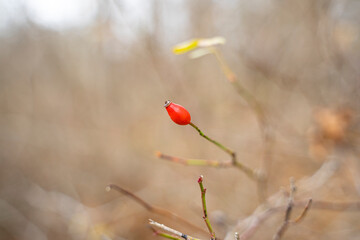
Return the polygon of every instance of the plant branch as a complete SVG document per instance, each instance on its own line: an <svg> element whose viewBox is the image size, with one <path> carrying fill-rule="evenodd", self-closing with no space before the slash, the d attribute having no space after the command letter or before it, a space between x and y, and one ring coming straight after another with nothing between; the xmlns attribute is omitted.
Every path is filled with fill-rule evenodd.
<svg viewBox="0 0 360 240"><path fill-rule="evenodd" d="M263 141L264 148L263 152L262 165L261 177L257 177L258 185L258 195L261 202L265 202L267 195L268 173L271 166L272 159L271 156L274 136L267 122L265 114L263 108L259 102L237 79L236 75L231 69L219 50L214 47L209 49L214 55L226 77L236 90L239 94L248 104L253 110L255 114L261 133Z"/></svg>
<svg viewBox="0 0 360 240"><path fill-rule="evenodd" d="M290 223L298 223L302 221L302 220L306 215L312 204L312 199L310 198L307 203L301 214L294 220Z"/></svg>
<svg viewBox="0 0 360 240"><path fill-rule="evenodd" d="M233 161L236 161L236 153L232 150L230 148L226 147L220 143L212 139L203 133L194 123L190 122L190 124L193 128L197 130L199 134L207 140L211 142L230 155Z"/></svg>
<svg viewBox="0 0 360 240"><path fill-rule="evenodd" d="M175 240L181 240L181 239L165 233L163 232L161 232L150 226L150 228L154 233L155 235L170 239Z"/></svg>
<svg viewBox="0 0 360 240"><path fill-rule="evenodd" d="M168 218L177 220L179 222L187 226L202 232L205 233L208 233L201 228L200 228L194 225L185 219L181 217L174 213L167 210L150 204L133 193L121 187L114 184L109 184L106 188L107 191L114 190L125 195L141 205L142 206L148 211Z"/></svg>
<svg viewBox="0 0 360 240"><path fill-rule="evenodd" d="M202 205L203 209L203 214L204 214L203 218L211 236L211 239L214 240L215 238L215 232L214 232L209 220L208 217L206 203L206 197L205 199L206 190L203 186L203 176L201 175L198 180L198 182L201 192Z"/></svg>
<svg viewBox="0 0 360 240"><path fill-rule="evenodd" d="M233 85L239 94L250 106L255 112L257 116L259 121L262 122L264 121L264 114L261 106L253 95L244 87L237 81L237 77L231 69L219 50L218 49L213 47L209 50L213 53L221 68L229 82Z"/></svg>
<svg viewBox="0 0 360 240"><path fill-rule="evenodd" d="M290 222L291 213L293 208L294 194L296 190L293 177L290 180L290 191L288 203L285 214L285 216L284 220L282 224L279 228L275 235L273 236L273 240L277 240L281 239L281 238L287 229Z"/></svg>
<svg viewBox="0 0 360 240"><path fill-rule="evenodd" d="M197 130L199 134L207 140L211 142L227 153L231 156L232 164L236 167L243 171L247 176L254 180L258 180L258 176L254 170L249 167L248 167L237 161L236 154L234 151L228 148L216 141L204 134L196 125L191 122L190 124L193 128Z"/></svg>
<svg viewBox="0 0 360 240"><path fill-rule="evenodd" d="M114 184L109 184L106 188L107 191L114 190L123 194L129 197L142 206L147 210L151 212L153 212L155 208L151 205L133 193L121 187Z"/></svg>
<svg viewBox="0 0 360 240"><path fill-rule="evenodd" d="M153 226L155 226L161 229L174 235L184 239L187 240L200 240L200 239L192 237L186 234L180 232L163 224L161 224L152 220L153 219L149 219L149 224ZM163 232L160 236L171 239L180 239L173 236L164 233ZM153 231L155 230L156 232L155 228Z"/></svg>
<svg viewBox="0 0 360 240"><path fill-rule="evenodd" d="M164 154L158 151L158 152L155 153L157 157L163 159L176 163L178 163L189 166L202 166L217 167L221 168L222 167L232 167L233 165L232 161L219 161L215 160L195 159L188 159L172 156Z"/></svg>

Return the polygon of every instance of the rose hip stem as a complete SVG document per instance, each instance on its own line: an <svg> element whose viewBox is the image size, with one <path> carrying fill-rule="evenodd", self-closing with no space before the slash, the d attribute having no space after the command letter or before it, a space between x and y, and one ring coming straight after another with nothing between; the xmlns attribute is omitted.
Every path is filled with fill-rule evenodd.
<svg viewBox="0 0 360 240"><path fill-rule="evenodd" d="M232 150L226 147L220 143L212 139L203 133L194 123L190 122L189 125L190 125L195 129L197 130L199 134L207 140L211 142L230 155L232 159L232 164L237 167L244 171L245 173L253 179L257 179L258 176L256 174L252 169L238 162L236 158L236 153Z"/></svg>
<svg viewBox="0 0 360 240"><path fill-rule="evenodd" d="M200 135L209 141L216 145L224 151L231 155L234 162L236 159L235 160L236 156L236 153L230 149L224 146L218 142L210 138L201 131L194 123L190 122L189 125L190 125L198 131Z"/></svg>

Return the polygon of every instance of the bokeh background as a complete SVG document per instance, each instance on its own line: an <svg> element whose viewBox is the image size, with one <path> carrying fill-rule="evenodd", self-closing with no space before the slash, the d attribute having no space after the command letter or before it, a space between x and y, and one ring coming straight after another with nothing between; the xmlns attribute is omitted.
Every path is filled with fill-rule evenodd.
<svg viewBox="0 0 360 240"><path fill-rule="evenodd" d="M277 1L266 0L238 1L84 0L80 1L40 0L0 0L0 239L156 239L146 224L150 218L204 239L209 238L170 219L150 213L129 198L114 191L105 192L107 184L114 183L131 191L150 203L176 213L196 225L204 228L197 177L204 174L210 218L219 237L223 239L227 231L239 220L251 214L258 204L255 184L238 170L183 166L156 158L155 150L176 156L224 161L230 157L202 138L190 126L180 126L172 123L163 107L164 101L169 99L184 106L190 111L193 121L208 135L235 150L240 161L254 168L260 168L264 147L254 111L226 79L214 57L210 55L193 61L186 54L177 56L172 53L172 46L190 38L222 36L228 41L219 48L241 84L254 95L266 111L269 126L274 134L269 173L269 195L288 186L289 177L299 179L316 171L335 147L343 149L344 162L336 176L320 190L310 194L313 198L334 201L359 200L358 120L360 80L360 1L303 0ZM289 229L283 239L358 239L360 235L359 212L334 212L313 209L302 223ZM271 239L282 220L284 214L278 213L257 232L253 239Z"/></svg>

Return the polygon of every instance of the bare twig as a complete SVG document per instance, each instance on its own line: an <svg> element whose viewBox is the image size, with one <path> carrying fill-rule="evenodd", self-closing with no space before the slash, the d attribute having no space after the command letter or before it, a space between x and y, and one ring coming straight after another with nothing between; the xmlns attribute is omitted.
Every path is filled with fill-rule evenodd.
<svg viewBox="0 0 360 240"><path fill-rule="evenodd" d="M190 122L190 124L193 128L197 130L200 135L201 136L207 140L211 142L230 155L233 162L237 161L236 160L236 153L232 150L230 148L226 147L220 143L214 140L203 133L194 123Z"/></svg>
<svg viewBox="0 0 360 240"><path fill-rule="evenodd" d="M168 234L163 232L161 232L150 226L150 228L153 232L155 235L170 239L175 240L181 240L181 239Z"/></svg>
<svg viewBox="0 0 360 240"><path fill-rule="evenodd" d="M114 184L110 184L106 187L106 191L114 190L119 192L129 197L141 205L149 211L151 212L154 211L154 207L139 197L133 193L121 187Z"/></svg>
<svg viewBox="0 0 360 240"><path fill-rule="evenodd" d="M309 199L305 207L302 212L295 220L291 221L291 223L299 223L306 215L312 204L312 199Z"/></svg>
<svg viewBox="0 0 360 240"><path fill-rule="evenodd" d="M194 225L185 219L181 217L174 213L167 210L150 204L133 193L121 187L114 184L109 184L106 188L106 190L111 191L109 190L114 190L123 194L138 203L150 212L166 217L172 219L174 219L183 224L187 226L202 232L205 233L208 233L201 228L200 228Z"/></svg>
<svg viewBox="0 0 360 240"><path fill-rule="evenodd" d="M264 109L256 98L238 81L236 75L231 69L219 50L214 47L209 49L214 55L226 77L236 90L239 94L248 104L254 112L260 129L263 141L264 149L263 148L262 167L261 176L256 179L258 183L258 194L260 202L264 202L267 196L267 184L269 172L271 165L272 148L274 140L274 136L272 130L269 125L265 115Z"/></svg>
<svg viewBox="0 0 360 240"><path fill-rule="evenodd" d="M290 222L291 213L293 208L294 194L296 190L293 177L290 180L290 191L287 209L286 208L285 216L284 220L282 224L279 228L275 235L273 236L273 240L277 240L281 239L282 235L284 234L287 229Z"/></svg>
<svg viewBox="0 0 360 240"><path fill-rule="evenodd" d="M341 211L360 211L360 201L346 202L340 202L322 201L312 201L311 204L311 208L314 209L322 210ZM301 202L295 202L294 204L296 207L305 205L304 204L304 201L299 201Z"/></svg>
<svg viewBox="0 0 360 240"><path fill-rule="evenodd" d="M173 156L167 155L158 151L154 154L159 158L164 159L169 161L186 165L191 166L204 166L220 168L236 167L245 173L249 178L253 180L258 180L256 179L261 177L260 176L256 171L242 164L237 161L235 163L232 161L219 161L215 160L197 159L189 159Z"/></svg>
<svg viewBox="0 0 360 240"><path fill-rule="evenodd" d="M205 199L206 190L203 186L203 176L201 175L198 180L199 185L201 192L202 205L203 209L203 214L204 214L203 218L211 236L211 239L214 240L215 238L215 232L213 230L209 220L208 217L206 203L206 197Z"/></svg>
<svg viewBox="0 0 360 240"><path fill-rule="evenodd" d="M200 239L192 237L186 234L180 232L163 224L161 224L152 220L153 219L149 219L149 224L159 228L174 235L184 239L187 240L200 240ZM178 238L174 237L170 235L162 233L157 234L159 235L166 238L175 239L180 239Z"/></svg>
<svg viewBox="0 0 360 240"><path fill-rule="evenodd" d="M157 152L155 153L158 158L164 159L169 161L186 165L191 166L201 166L220 167L218 168L225 167L232 167L233 165L232 161L219 161L215 160L195 159L188 159L172 156L164 154L160 152Z"/></svg>
<svg viewBox="0 0 360 240"><path fill-rule="evenodd" d="M320 201L322 200L315 201L310 199L308 200L294 201L293 207L300 208L304 208L303 212L300 215L294 222L296 223L300 221L305 217L307 212L310 207L314 210L319 210L342 211L360 211L360 201L348 202L342 202ZM241 221L241 223L248 225L246 229L240 234L240 239L244 240L252 238L251 237L261 225L264 222L268 219L275 213L286 210L289 205L283 205L281 206L268 208L260 213L255 213L247 218ZM225 239L231 239L230 237Z"/></svg>
<svg viewBox="0 0 360 240"><path fill-rule="evenodd" d="M286 210L287 204L285 201L283 191L279 191L267 199L267 202L258 206L250 216L238 222L233 231L228 233L228 236L224 239L233 239L234 233L236 231L240 233L240 239L245 240L250 238L260 226L260 225L276 212ZM338 170L341 162L337 154L342 152L336 152L311 176L305 177L297 182L297 189L298 187L297 195L299 196L308 194L322 187ZM360 209L360 202L354 202L334 204L330 202L319 201L312 201L312 208L323 209L329 209L337 211L341 211L351 209L359 211ZM299 207L303 207L307 204L308 200L304 201L298 201L294 202L294 206Z"/></svg>

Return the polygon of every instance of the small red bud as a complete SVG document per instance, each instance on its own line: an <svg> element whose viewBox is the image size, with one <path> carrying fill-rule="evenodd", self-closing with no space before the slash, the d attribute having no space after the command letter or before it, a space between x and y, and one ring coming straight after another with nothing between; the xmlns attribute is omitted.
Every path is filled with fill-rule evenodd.
<svg viewBox="0 0 360 240"><path fill-rule="evenodd" d="M171 119L176 123L180 125L186 125L190 123L191 122L191 118L190 113L182 106L171 102L170 100L166 101L164 106L166 109Z"/></svg>
<svg viewBox="0 0 360 240"><path fill-rule="evenodd" d="M199 180L198 178L198 183L201 183L203 180L203 175L200 175Z"/></svg>

